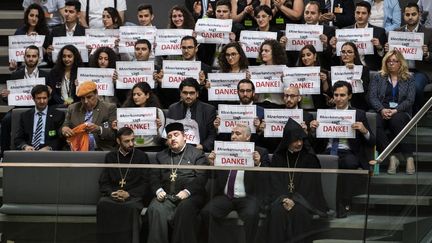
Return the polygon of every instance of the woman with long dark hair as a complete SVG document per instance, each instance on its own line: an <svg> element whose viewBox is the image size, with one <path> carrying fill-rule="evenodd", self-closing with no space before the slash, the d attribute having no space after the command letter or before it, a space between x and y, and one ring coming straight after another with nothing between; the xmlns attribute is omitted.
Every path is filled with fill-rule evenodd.
<svg viewBox="0 0 432 243"><path fill-rule="evenodd" d="M220 72L223 73L233 73L246 72L249 65L248 60L241 46L238 42L232 42L227 44L223 47L221 52L218 58L218 63L220 67Z"/></svg>
<svg viewBox="0 0 432 243"><path fill-rule="evenodd" d="M319 95L302 95L302 100L301 107L304 109L314 109L312 110L319 109L328 108L327 102L331 96L331 82L329 72L321 67L320 72L320 82L321 80L320 87L321 91ZM317 52L313 45L305 45L299 52L299 58L297 62L297 67L307 67L320 66L320 64Z"/></svg>
<svg viewBox="0 0 432 243"><path fill-rule="evenodd" d="M103 12L102 15L102 21L105 29L120 29L118 28L123 25L122 20L116 8L110 7L106 7Z"/></svg>
<svg viewBox="0 0 432 243"><path fill-rule="evenodd" d="M157 135L151 136L135 136L135 146L145 151L161 151L163 147L161 136L165 125L165 116L163 112L160 108L160 104L158 98L152 91L149 84L146 82L141 82L135 84L130 91L127 98L122 107L157 107L157 117L156 122L158 130ZM117 128L117 121L114 121L113 126L115 128Z"/></svg>
<svg viewBox="0 0 432 243"><path fill-rule="evenodd" d="M171 8L171 9L169 13L169 23L168 28L173 29L194 29L195 25L195 23L194 19L192 15L185 7L177 5L176 5Z"/></svg>
<svg viewBox="0 0 432 243"><path fill-rule="evenodd" d="M79 101L79 99L76 95L77 73L77 68L83 66L82 58L78 50L75 46L71 45L65 45L60 51L57 58L55 65L50 72L48 77L47 84L52 88L52 94L51 103L54 104L67 106L75 102Z"/></svg>

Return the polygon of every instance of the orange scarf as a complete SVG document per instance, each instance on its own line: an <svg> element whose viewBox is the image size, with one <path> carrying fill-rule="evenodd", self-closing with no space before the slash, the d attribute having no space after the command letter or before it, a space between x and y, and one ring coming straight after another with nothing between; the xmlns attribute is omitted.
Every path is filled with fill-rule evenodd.
<svg viewBox="0 0 432 243"><path fill-rule="evenodd" d="M72 129L74 133L74 135L68 138L67 141L71 147L71 151L89 151L89 136L87 132L85 131L86 125L85 123L79 125Z"/></svg>

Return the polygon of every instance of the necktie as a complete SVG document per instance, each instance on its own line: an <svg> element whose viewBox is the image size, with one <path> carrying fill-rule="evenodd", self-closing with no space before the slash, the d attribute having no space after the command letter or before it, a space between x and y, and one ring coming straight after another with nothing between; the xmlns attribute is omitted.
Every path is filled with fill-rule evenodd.
<svg viewBox="0 0 432 243"><path fill-rule="evenodd" d="M325 5L325 9L329 11L327 12L331 12L331 0L326 0Z"/></svg>
<svg viewBox="0 0 432 243"><path fill-rule="evenodd" d="M43 121L42 117L43 113L42 112L38 112L37 115L38 115L38 119L35 132L33 138L32 144L34 149L37 150L38 150L41 142L42 135Z"/></svg>
<svg viewBox="0 0 432 243"><path fill-rule="evenodd" d="M94 151L95 149L95 141L94 134L90 133L88 134L89 136L89 151ZM92 122L93 111L88 111L87 113L86 111L85 118L85 122Z"/></svg>
<svg viewBox="0 0 432 243"><path fill-rule="evenodd" d="M208 5L208 1L206 0L202 0L202 11L203 11L202 15L203 17L206 16L207 12Z"/></svg>
<svg viewBox="0 0 432 243"><path fill-rule="evenodd" d="M330 155L338 155L338 148L339 142L339 138L333 138L332 140L332 144L330 152Z"/></svg>
<svg viewBox="0 0 432 243"><path fill-rule="evenodd" d="M237 171L238 170L231 170L229 174L227 185L227 196L229 199L233 199L234 197L234 187Z"/></svg>
<svg viewBox="0 0 432 243"><path fill-rule="evenodd" d="M185 119L189 120L193 119L191 117L191 112L190 108L187 108L186 115L185 114Z"/></svg>

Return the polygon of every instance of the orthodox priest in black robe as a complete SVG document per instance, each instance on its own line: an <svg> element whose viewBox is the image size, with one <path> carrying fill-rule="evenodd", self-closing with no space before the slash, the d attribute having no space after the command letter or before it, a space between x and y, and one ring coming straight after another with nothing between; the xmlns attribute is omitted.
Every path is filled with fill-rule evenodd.
<svg viewBox="0 0 432 243"><path fill-rule="evenodd" d="M273 201L270 207L270 212L268 216L268 243L274 243L297 242L309 242L306 237L311 230L313 215L326 216L327 206L323 194L321 184L321 174L315 173L286 172L282 173L278 172L271 175L271 190ZM310 153L303 145L303 141L307 136L301 126L293 120L289 119L284 129L282 140L275 152L272 158L271 167L300 168L320 168L320 164L318 159L315 154Z"/></svg>
<svg viewBox="0 0 432 243"><path fill-rule="evenodd" d="M143 197L148 193L148 174L146 169L132 168L105 168L102 173L99 180L99 184L102 195L97 206L97 239L99 243L140 243L139 237L141 230L141 211L144 207L143 202ZM134 148L134 134L131 128L122 127L117 133L117 142L119 145L119 149L108 153L105 158L105 163L115 163L127 165L130 164L148 164L149 160L146 153Z"/></svg>

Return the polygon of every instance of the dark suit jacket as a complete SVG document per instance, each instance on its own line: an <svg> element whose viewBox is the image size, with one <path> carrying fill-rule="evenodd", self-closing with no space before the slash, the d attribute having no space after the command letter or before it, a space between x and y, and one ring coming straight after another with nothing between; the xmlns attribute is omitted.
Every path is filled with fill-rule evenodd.
<svg viewBox="0 0 432 243"><path fill-rule="evenodd" d="M335 8L336 7L340 6L343 10L343 12L341 13L334 13L336 17L336 21L333 21L333 25L337 27L338 28L344 28L351 25L355 23L354 13L355 11L355 7L354 0L334 0L333 7L333 12ZM321 4L322 8L324 8L325 4Z"/></svg>
<svg viewBox="0 0 432 243"><path fill-rule="evenodd" d="M372 55L365 55L365 60L366 64L370 70L377 71L381 69L382 61L382 57L378 53L378 52L375 47L374 50L374 54ZM378 38L383 48L384 48L384 46L387 42L387 36L384 28L378 27L370 24L369 23L368 28L373 28L373 38ZM355 24L350 26L346 27L347 29L351 29L355 28Z"/></svg>
<svg viewBox="0 0 432 243"><path fill-rule="evenodd" d="M11 72L10 79L11 80L24 79L25 77L25 66L21 66L21 67L12 73ZM46 78L48 77L48 73L46 71L39 69L39 77L43 77ZM8 102L7 96L1 99L6 103ZM47 83L47 80L44 82Z"/></svg>
<svg viewBox="0 0 432 243"><path fill-rule="evenodd" d="M51 33L52 37L57 37L66 36L66 27L63 23L63 25L60 25L53 28ZM76 26L75 30L73 34L73 36L85 36L85 28L83 27L78 23Z"/></svg>
<svg viewBox="0 0 432 243"><path fill-rule="evenodd" d="M216 117L216 110L214 106L210 105L199 100L198 100L191 106L191 112L192 118L197 122L199 127L200 143L203 147L205 152L210 152L213 148L216 132L213 123ZM168 111L167 118L178 120L184 119L187 109L181 100L171 105L170 106Z"/></svg>
<svg viewBox="0 0 432 243"><path fill-rule="evenodd" d="M61 137L61 127L65 118L65 113L56 109L53 107L49 107L46 116L45 131L44 135L45 139L45 143L40 147L50 146L54 150L61 150L64 144L64 141ZM31 145L33 137L33 130L35 110L34 108L29 110L22 113L20 117L18 131L14 142L16 149L22 149L26 145Z"/></svg>
<svg viewBox="0 0 432 243"><path fill-rule="evenodd" d="M415 61L416 69L419 71L423 72L428 73L430 69L432 60L432 29L427 28L422 25L420 25L418 29L418 33L424 33L424 45L427 45L430 53L429 58L425 59L424 57L422 61ZM403 26L399 28L394 31L400 31L405 32L406 30L406 26Z"/></svg>
<svg viewBox="0 0 432 243"><path fill-rule="evenodd" d="M196 20L203 17L203 15L202 10L200 15L197 15L193 14L193 4L198 0L185 0L185 3L184 3L187 9L192 13L195 20ZM220 0L207 0L208 3L211 4L213 11L213 15L211 16L207 16L213 18L216 10L216 3Z"/></svg>
<svg viewBox="0 0 432 243"><path fill-rule="evenodd" d="M246 194L247 196L258 197L263 196L265 188L264 178L266 173L262 173L250 171L245 171L244 176L244 183ZM212 172L212 176L214 176L215 181L212 185L212 192L214 192L213 196L220 195L224 195L224 190L229 174L229 170L217 170ZM262 147L255 146L255 151L258 151L261 157L261 163L260 167L269 167L270 163L269 155L268 150ZM259 199L264 199L263 197Z"/></svg>
<svg viewBox="0 0 432 243"><path fill-rule="evenodd" d="M366 140L363 134L357 130L355 139L348 139L348 145L353 154L358 157L362 164L362 169L368 169L369 167L368 161L374 158L368 158L367 153L364 151L371 150L375 144L375 136L370 128L366 117L366 113L360 109L348 108L356 110L356 122L362 122L363 124L369 132L370 136L369 140ZM324 138L326 139L317 139L320 146L320 150L317 150L317 153L325 153L326 147L330 139Z"/></svg>

